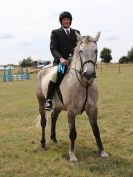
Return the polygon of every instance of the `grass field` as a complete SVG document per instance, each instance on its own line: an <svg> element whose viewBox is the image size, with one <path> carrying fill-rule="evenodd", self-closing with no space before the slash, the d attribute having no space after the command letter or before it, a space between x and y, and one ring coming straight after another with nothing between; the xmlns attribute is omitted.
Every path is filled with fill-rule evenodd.
<svg viewBox="0 0 133 177"><path fill-rule="evenodd" d="M97 83L99 90L99 100L98 104L99 110L99 121L98 119L102 139L105 149L110 155L110 159L101 159L98 155L95 140L85 112L77 118L76 124L78 136L76 142L76 152L79 162L75 164L68 163L68 149L69 145L67 117L65 112L62 112L59 117L57 124L57 132L58 144L55 145L50 139L50 115L48 112L47 116L48 122L46 131L47 147L47 151L43 151L40 147L40 142L41 130L35 127L34 121L38 115L38 105L35 93L35 84L36 74L31 74L31 80L10 82L4 83L0 79L0 177L53 177L57 176L62 177L133 177L133 65L123 65L121 68L121 73L119 74L117 65L112 65L108 66L102 66L98 66L97 73Z"/></svg>

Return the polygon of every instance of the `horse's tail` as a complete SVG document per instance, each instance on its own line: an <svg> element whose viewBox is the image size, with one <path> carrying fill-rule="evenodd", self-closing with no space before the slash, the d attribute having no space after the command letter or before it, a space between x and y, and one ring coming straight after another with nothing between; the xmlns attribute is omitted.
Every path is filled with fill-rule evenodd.
<svg viewBox="0 0 133 177"><path fill-rule="evenodd" d="M35 128L41 128L41 123L40 125L41 119L40 113L35 120L34 122L35 126Z"/></svg>
<svg viewBox="0 0 133 177"><path fill-rule="evenodd" d="M34 121L34 127L40 129L41 129L41 116L40 113ZM46 116L47 120L47 124L46 128L48 128L48 118Z"/></svg>

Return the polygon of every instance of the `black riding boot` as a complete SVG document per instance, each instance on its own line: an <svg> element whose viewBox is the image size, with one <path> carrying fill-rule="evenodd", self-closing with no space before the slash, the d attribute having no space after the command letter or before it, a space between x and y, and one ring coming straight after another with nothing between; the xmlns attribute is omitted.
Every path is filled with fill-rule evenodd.
<svg viewBox="0 0 133 177"><path fill-rule="evenodd" d="M50 81L48 87L47 96L46 100L47 99L45 107L46 110L51 110L52 108L52 102L53 96L55 92L55 89L56 83L55 83L52 81Z"/></svg>

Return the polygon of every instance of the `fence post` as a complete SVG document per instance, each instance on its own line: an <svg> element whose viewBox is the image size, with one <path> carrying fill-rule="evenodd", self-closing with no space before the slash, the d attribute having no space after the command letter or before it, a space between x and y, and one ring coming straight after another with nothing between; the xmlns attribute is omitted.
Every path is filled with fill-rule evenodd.
<svg viewBox="0 0 133 177"><path fill-rule="evenodd" d="M20 77L21 75L21 80L23 80L24 73L23 68L22 66L21 68L21 72Z"/></svg>
<svg viewBox="0 0 133 177"><path fill-rule="evenodd" d="M28 68L26 66L26 80L30 79L29 76Z"/></svg>
<svg viewBox="0 0 133 177"><path fill-rule="evenodd" d="M4 82L8 81L6 79L6 66L4 66L4 70L3 77L3 82Z"/></svg>
<svg viewBox="0 0 133 177"><path fill-rule="evenodd" d="M11 66L8 70L8 81L12 81L13 77L12 76Z"/></svg>
<svg viewBox="0 0 133 177"><path fill-rule="evenodd" d="M102 64L101 66L101 74L102 72Z"/></svg>

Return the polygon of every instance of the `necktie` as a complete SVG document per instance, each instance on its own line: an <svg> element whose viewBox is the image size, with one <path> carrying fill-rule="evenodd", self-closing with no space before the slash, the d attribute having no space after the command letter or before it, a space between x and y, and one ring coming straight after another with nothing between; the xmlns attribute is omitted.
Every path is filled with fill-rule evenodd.
<svg viewBox="0 0 133 177"><path fill-rule="evenodd" d="M69 38L70 35L69 30L66 30L66 33Z"/></svg>

